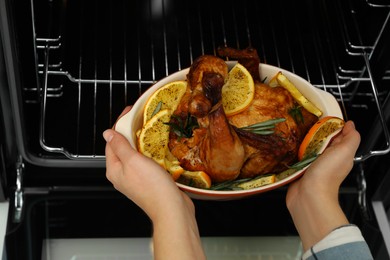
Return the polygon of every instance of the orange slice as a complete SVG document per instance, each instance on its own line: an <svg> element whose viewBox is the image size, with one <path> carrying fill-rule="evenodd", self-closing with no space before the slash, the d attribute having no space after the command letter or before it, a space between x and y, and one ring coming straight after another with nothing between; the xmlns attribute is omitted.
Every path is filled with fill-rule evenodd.
<svg viewBox="0 0 390 260"><path fill-rule="evenodd" d="M184 171L178 179L177 182L188 186L204 189L209 189L211 186L211 180L208 174L203 171Z"/></svg>
<svg viewBox="0 0 390 260"><path fill-rule="evenodd" d="M167 149L165 160L165 165L166 169L171 175L173 179L174 180L176 181L181 175L185 170L180 166L180 163L178 159Z"/></svg>
<svg viewBox="0 0 390 260"><path fill-rule="evenodd" d="M343 127L345 123L343 119L337 117L331 116L326 116L315 123L308 132L302 142L299 148L298 153L298 157L299 161L307 157L318 153L329 136L339 129Z"/></svg>
<svg viewBox="0 0 390 260"><path fill-rule="evenodd" d="M231 116L239 113L246 109L251 103L254 97L255 91L254 82L252 77L248 70L243 66L238 63L229 71L228 79L222 89L222 104L226 115Z"/></svg>
<svg viewBox="0 0 390 260"><path fill-rule="evenodd" d="M166 151L168 150L169 132L169 125L163 124L169 122L171 114L169 110L165 109L160 111L147 122L142 128L139 136L138 143L138 148L141 153L150 158L151 158L165 168L165 163Z"/></svg>
<svg viewBox="0 0 390 260"><path fill-rule="evenodd" d="M146 124L159 110L170 109L172 114L176 109L182 97L186 91L187 87L187 82L183 80L171 82L165 85L154 92L148 99L145 105L143 117L144 119L143 123Z"/></svg>

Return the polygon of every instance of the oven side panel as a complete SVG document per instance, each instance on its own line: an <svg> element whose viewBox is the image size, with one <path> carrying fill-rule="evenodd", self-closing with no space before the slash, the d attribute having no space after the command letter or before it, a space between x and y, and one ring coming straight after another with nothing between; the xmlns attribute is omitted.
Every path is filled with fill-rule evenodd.
<svg viewBox="0 0 390 260"><path fill-rule="evenodd" d="M7 154L9 155L11 162L16 163L17 154L22 154L26 159L28 157L25 152L25 147L27 147L27 143L25 141L25 128L22 120L23 118L22 105L22 81L23 77L20 70L20 63L28 64L28 59L18 60L21 56L19 50L21 46L17 42L15 32L15 19L13 10L13 6L10 1L1 1L0 5L0 26L0 30L2 43L2 50L3 58L2 62L4 66L1 77L1 92L2 114L2 118L4 122L5 130L5 136L4 136L7 147ZM19 7L25 8L25 4L23 4ZM18 39L24 41L27 39L22 39Z"/></svg>
<svg viewBox="0 0 390 260"><path fill-rule="evenodd" d="M15 80L11 80L15 77L16 70L12 65L14 58L11 57L13 53L12 42L10 39L10 30L9 21L7 13L7 4L3 0L0 4L0 51L0 184L1 182L0 191L0 201L5 200L7 196L6 191L10 183L12 183L12 173L17 159L18 151L16 139L18 134L14 122L14 111L11 96L11 89L17 89Z"/></svg>
<svg viewBox="0 0 390 260"><path fill-rule="evenodd" d="M62 167L66 165L71 168L73 163L64 158L54 159L46 156L42 156L39 152L31 152L38 150L39 145L39 126L40 102L41 90L38 78L37 51L34 24L34 17L30 1L7 0L0 3L1 20L0 21L0 29L2 37L2 49L4 57L4 83L1 87L4 94L1 98L5 100L3 106L8 107L1 113L5 114L6 126L9 130L10 135L6 139L9 147L15 147L16 153L12 152L13 160L15 163L20 154L26 162L36 165L47 167L56 166ZM27 104L24 102L30 94L26 89L33 90L37 100L34 104ZM77 163L77 167L91 167L91 161L84 161ZM104 160L94 165L100 167L104 167ZM32 122L26 119L33 117Z"/></svg>

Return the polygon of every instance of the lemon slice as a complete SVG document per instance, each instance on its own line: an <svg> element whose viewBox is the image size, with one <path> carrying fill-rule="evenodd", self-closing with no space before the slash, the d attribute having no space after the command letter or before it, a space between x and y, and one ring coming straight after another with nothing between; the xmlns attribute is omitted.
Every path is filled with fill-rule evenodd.
<svg viewBox="0 0 390 260"><path fill-rule="evenodd" d="M252 77L248 70L243 66L241 64L237 63L229 72L227 81L226 82L222 89L222 104L226 115L231 116L239 113L246 109L251 103L254 97L255 91L254 82Z"/></svg>
<svg viewBox="0 0 390 260"><path fill-rule="evenodd" d="M319 109L302 94L296 87L286 76L281 73L283 72L278 72L270 81L269 85L272 87L279 85L283 87L290 92L290 93L297 102L299 104L311 113L319 117L322 115L322 111Z"/></svg>
<svg viewBox="0 0 390 260"><path fill-rule="evenodd" d="M138 141L138 148L141 153L150 158L151 158L165 168L165 161L166 151L168 150L169 132L170 126L163 123L169 122L171 114L168 108L160 111L154 116L145 124L141 130Z"/></svg>
<svg viewBox="0 0 390 260"><path fill-rule="evenodd" d="M208 174L203 171L184 171L178 179L177 182L188 186L204 189L209 189L211 186L211 180Z"/></svg>
<svg viewBox="0 0 390 260"><path fill-rule="evenodd" d="M331 135L343 127L345 123L343 119L336 117L332 116L328 116L321 119L314 124L310 129L303 140L299 148L298 153L298 159L301 160L307 157L313 155L318 154L323 145L325 140Z"/></svg>
<svg viewBox="0 0 390 260"><path fill-rule="evenodd" d="M176 81L168 83L154 92L148 99L145 105L144 110L143 118L144 118L143 124L146 124L159 110L170 109L172 114L176 109L182 97L186 91L187 87L187 82L183 80L180 81Z"/></svg>
<svg viewBox="0 0 390 260"><path fill-rule="evenodd" d="M255 178L255 179L244 182L241 183L236 186L238 187L246 190L248 189L252 189L257 188L262 186L271 184L275 182L275 174L271 174L273 175L268 175Z"/></svg>

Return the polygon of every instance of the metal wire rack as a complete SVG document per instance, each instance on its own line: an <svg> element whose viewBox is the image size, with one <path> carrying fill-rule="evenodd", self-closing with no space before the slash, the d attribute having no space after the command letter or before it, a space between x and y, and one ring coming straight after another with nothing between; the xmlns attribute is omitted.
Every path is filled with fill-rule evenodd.
<svg viewBox="0 0 390 260"><path fill-rule="evenodd" d="M327 1L288 3L280 1L242 1L238 7L234 1L216 1L203 8L204 1L191 1L187 2L169 0L129 2L125 1L67 1L57 5L51 4L50 8L62 10L58 16L44 21L36 21L36 25L46 22L51 30L36 28L36 64L40 83L38 88L25 88L26 103L41 103L40 141L41 147L52 155L64 156L74 160L104 160L104 143L100 133L112 126L124 106L133 104L148 87L158 80L178 70L188 67L197 56L204 54L215 54L218 46L223 45L239 48L250 46L257 48L262 62L278 66L291 71L305 78L315 86L331 93L337 98L346 118L359 121L357 115L364 111L378 116L386 143L386 148L370 151L357 157L355 161L363 161L372 156L384 154L390 152L390 138L381 104L389 94L389 89L378 87L373 78L370 62L370 57L389 22L390 6L386 1ZM374 17L373 26L363 27L366 15ZM390 71L386 71L380 80L389 83ZM33 13L39 8L33 6ZM43 19L35 15L36 20ZM64 133L59 139L58 133Z"/></svg>

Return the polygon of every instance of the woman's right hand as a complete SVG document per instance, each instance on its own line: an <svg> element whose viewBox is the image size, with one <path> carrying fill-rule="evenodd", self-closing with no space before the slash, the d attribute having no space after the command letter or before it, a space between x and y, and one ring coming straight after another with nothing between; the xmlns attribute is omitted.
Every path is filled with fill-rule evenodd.
<svg viewBox="0 0 390 260"><path fill-rule="evenodd" d="M330 144L325 150L310 166L302 177L289 186L286 198L286 203L302 241L305 249L309 248L323 238L335 228L349 223L339 205L338 198L339 187L352 169L354 162L354 157L360 142L360 135L356 130L352 121L348 121L341 132Z"/></svg>

